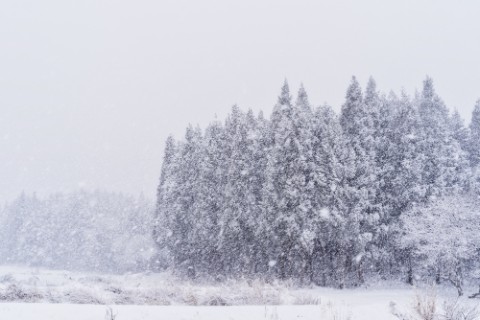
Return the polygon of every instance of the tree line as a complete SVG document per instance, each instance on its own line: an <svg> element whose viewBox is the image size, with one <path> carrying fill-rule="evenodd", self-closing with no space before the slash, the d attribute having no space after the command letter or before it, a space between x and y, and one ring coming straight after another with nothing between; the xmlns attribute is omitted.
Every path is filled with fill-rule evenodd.
<svg viewBox="0 0 480 320"><path fill-rule="evenodd" d="M302 85L294 100L286 80L269 118L251 111L244 112L235 105L224 122L214 120L205 130L188 125L184 139L177 141L172 137L167 138L157 197L154 238L168 265L178 271L192 276L220 279L227 277L259 277L271 279L292 279L299 282L338 287L362 284L369 276L400 277L411 282L415 273L428 274L430 267L418 267L425 255L415 254L420 246L415 241L405 240L409 233L407 217L419 217L411 212L428 207L447 196L476 197L478 181L477 169L480 163L480 100L476 105L468 129L457 111L451 113L435 91L431 77L424 81L422 91L412 97L403 92L399 95L379 93L372 78L364 91L354 76L347 90L344 103L339 114L326 105L313 108Z"/></svg>
<svg viewBox="0 0 480 320"><path fill-rule="evenodd" d="M137 198L118 193L102 192L78 191L66 194L59 193L43 198L23 193L15 199L0 208L0 264L21 265L80 271L112 272L116 273L145 271L152 268L155 263L155 246L151 236L151 230L153 223L153 207L151 201L142 197Z"/></svg>

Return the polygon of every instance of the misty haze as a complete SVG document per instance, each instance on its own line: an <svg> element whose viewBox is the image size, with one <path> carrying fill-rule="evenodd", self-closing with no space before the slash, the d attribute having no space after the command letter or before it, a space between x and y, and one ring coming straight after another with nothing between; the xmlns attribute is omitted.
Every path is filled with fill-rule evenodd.
<svg viewBox="0 0 480 320"><path fill-rule="evenodd" d="M478 6L475 2L423 1L382 2L373 0L357 1L190 1L7 1L0 5L0 319L105 319L109 320L196 319L421 319L480 320L480 124L480 54Z"/></svg>

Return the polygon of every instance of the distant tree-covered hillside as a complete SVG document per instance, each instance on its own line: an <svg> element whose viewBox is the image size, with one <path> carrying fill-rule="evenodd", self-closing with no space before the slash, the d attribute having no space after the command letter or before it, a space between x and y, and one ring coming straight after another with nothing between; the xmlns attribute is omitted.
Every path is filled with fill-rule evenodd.
<svg viewBox="0 0 480 320"><path fill-rule="evenodd" d="M145 198L136 198L116 193L79 191L68 194L55 194L44 199L23 194L0 210L0 264L15 264L72 270L117 272L142 271L149 268L154 253L151 232L153 221L153 207Z"/></svg>

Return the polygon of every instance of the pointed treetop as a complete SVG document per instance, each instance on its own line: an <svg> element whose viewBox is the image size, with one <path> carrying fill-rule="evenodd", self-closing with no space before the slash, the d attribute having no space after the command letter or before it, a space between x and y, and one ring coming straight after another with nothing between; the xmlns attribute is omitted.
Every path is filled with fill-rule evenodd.
<svg viewBox="0 0 480 320"><path fill-rule="evenodd" d="M451 121L452 125L454 128L454 130L465 127L464 126L464 121L459 112L458 109L455 108L451 117Z"/></svg>
<svg viewBox="0 0 480 320"><path fill-rule="evenodd" d="M185 140L188 142L192 142L202 136L202 130L198 124L194 127L190 122L189 125L187 127L185 135Z"/></svg>
<svg viewBox="0 0 480 320"><path fill-rule="evenodd" d="M360 85L355 76L352 76L352 79L350 84L347 90L346 95L347 102L360 102L363 100L362 95L362 91Z"/></svg>
<svg viewBox="0 0 480 320"><path fill-rule="evenodd" d="M190 122L187 126L185 134L185 140L188 141L192 139L193 135L193 130L194 132L193 126Z"/></svg>
<svg viewBox="0 0 480 320"><path fill-rule="evenodd" d="M301 108L309 110L310 109L310 105L308 99L308 95L302 83L299 89L296 102L296 106Z"/></svg>
<svg viewBox="0 0 480 320"><path fill-rule="evenodd" d="M264 121L265 119L263 111L259 111L258 116L259 117L257 117L259 121Z"/></svg>
<svg viewBox="0 0 480 320"><path fill-rule="evenodd" d="M204 136L206 142L206 146L216 148L218 144L219 140L221 140L224 129L223 123L221 121L215 120L217 121L210 122L210 124L206 127L205 131Z"/></svg>
<svg viewBox="0 0 480 320"><path fill-rule="evenodd" d="M471 123L470 124L470 128L475 127L480 127L480 98L476 103L474 109L472 113Z"/></svg>
<svg viewBox="0 0 480 320"><path fill-rule="evenodd" d="M231 112L232 116L237 117L238 117L241 112L241 111L237 104L234 104L232 107Z"/></svg>
<svg viewBox="0 0 480 320"><path fill-rule="evenodd" d="M159 193L160 191L160 187L163 183L165 180L165 170L167 170L166 166L169 166L174 161L176 149L175 145L175 141L172 135L169 135L166 140L165 145L164 152L162 169L160 179L160 185L158 191Z"/></svg>
<svg viewBox="0 0 480 320"><path fill-rule="evenodd" d="M463 119L460 114L457 108L455 108L452 114L452 118L463 122Z"/></svg>
<svg viewBox="0 0 480 320"><path fill-rule="evenodd" d="M376 100L378 97L377 87L376 82L373 78L374 77L370 77L368 81L367 86L365 92L365 100L367 104Z"/></svg>
<svg viewBox="0 0 480 320"><path fill-rule="evenodd" d="M416 108L414 108L414 105L410 96L405 90L403 87L400 93L400 97L401 105L406 109L404 110L408 110L409 113L416 113Z"/></svg>
<svg viewBox="0 0 480 320"><path fill-rule="evenodd" d="M256 118L254 113L252 109L251 108L247 110L246 117L247 125L252 128L255 127L256 123Z"/></svg>
<svg viewBox="0 0 480 320"><path fill-rule="evenodd" d="M216 128L224 126L223 125L222 121L221 121L216 113L215 112L214 119L209 125L205 131L205 135L207 132L207 130L211 130L212 128Z"/></svg>
<svg viewBox="0 0 480 320"><path fill-rule="evenodd" d="M281 105L285 105L290 106L291 104L291 99L289 87L287 80L286 78L281 89L281 93L279 97L278 98L278 104Z"/></svg>
<svg viewBox="0 0 480 320"><path fill-rule="evenodd" d="M250 118L255 118L254 112L250 107L247 112L247 117Z"/></svg>
<svg viewBox="0 0 480 320"><path fill-rule="evenodd" d="M430 99L431 99L434 97L435 93L433 84L433 80L431 77L427 76L423 83L423 87L422 94L423 98Z"/></svg>
<svg viewBox="0 0 480 320"><path fill-rule="evenodd" d="M480 165L480 149L479 145L480 139L480 99L477 101L473 111L471 121L469 126L470 132L469 145L467 148L469 152L470 161L473 166L477 166Z"/></svg>
<svg viewBox="0 0 480 320"><path fill-rule="evenodd" d="M231 112L228 116L226 122L228 128L229 125L232 129L233 128L239 125L239 123L243 120L241 120L243 117L244 116L240 108L236 104L232 106Z"/></svg>
<svg viewBox="0 0 480 320"><path fill-rule="evenodd" d="M173 135L170 134L167 138L165 144L166 145L165 149L170 149L174 147L175 143L175 139L174 139Z"/></svg>
<svg viewBox="0 0 480 320"><path fill-rule="evenodd" d="M480 113L480 100L479 98L476 102L474 109L474 112L479 113Z"/></svg>
<svg viewBox="0 0 480 320"><path fill-rule="evenodd" d="M368 80L367 87L366 91L369 92L367 91L372 91L376 92L376 87L377 87L375 79L371 76L370 76Z"/></svg>
<svg viewBox="0 0 480 320"><path fill-rule="evenodd" d="M308 97L308 96L304 87L303 82L302 84L301 82L300 87L298 91L298 96L299 98L303 98L307 99Z"/></svg>

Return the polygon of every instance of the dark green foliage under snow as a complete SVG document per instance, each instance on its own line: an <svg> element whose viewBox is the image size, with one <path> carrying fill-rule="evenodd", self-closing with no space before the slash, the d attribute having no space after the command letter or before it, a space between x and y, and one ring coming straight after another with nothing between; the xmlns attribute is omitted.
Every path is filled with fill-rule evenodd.
<svg viewBox="0 0 480 320"><path fill-rule="evenodd" d="M216 278L248 276L297 280L301 282L340 287L361 284L370 275L399 276L411 281L415 274L424 274L432 258L419 253L414 237L408 234L408 241L403 240L411 228L404 228L412 222L402 216L416 218L412 210L431 210L432 203L449 195L450 199L475 197L477 186L476 169L480 162L480 104L476 105L469 131L458 114L449 115L447 107L435 92L430 77L425 80L422 92L412 99L405 94L385 96L377 91L375 83L371 78L364 93L357 80L353 77L339 116L328 106L312 107L302 85L295 100L291 95L288 84L284 83L270 119L243 112L236 105L224 123L212 122L205 131L189 126L184 140L176 141L171 137L167 140L158 194L155 240L160 248L170 259L168 265L191 276L206 276ZM474 257L461 258L466 262ZM447 230L438 230L440 236ZM465 270L471 264L463 263Z"/></svg>

